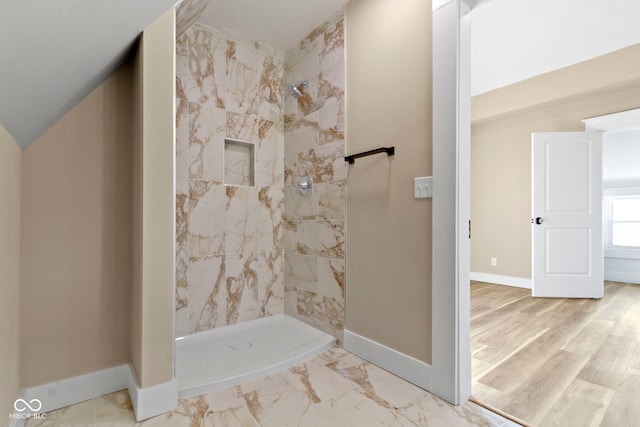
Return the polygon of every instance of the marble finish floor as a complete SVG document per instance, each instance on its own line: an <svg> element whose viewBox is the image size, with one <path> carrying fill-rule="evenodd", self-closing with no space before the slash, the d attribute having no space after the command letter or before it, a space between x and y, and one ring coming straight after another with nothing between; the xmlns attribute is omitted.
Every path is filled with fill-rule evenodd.
<svg viewBox="0 0 640 427"><path fill-rule="evenodd" d="M26 426L116 426L177 427L204 426L283 427L287 426L340 427L406 426L411 427L456 427L477 426L510 427L516 424L471 403L455 407L427 392L335 346L314 359L281 372L253 382L211 393L180 399L175 411L136 424L127 392L122 391L47 413L45 420L30 420Z"/></svg>

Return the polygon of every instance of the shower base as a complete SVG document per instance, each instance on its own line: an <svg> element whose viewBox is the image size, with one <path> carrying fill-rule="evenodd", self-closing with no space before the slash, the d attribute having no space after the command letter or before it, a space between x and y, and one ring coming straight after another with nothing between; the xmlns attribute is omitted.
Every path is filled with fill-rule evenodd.
<svg viewBox="0 0 640 427"><path fill-rule="evenodd" d="M186 397L222 389L257 379L272 374L308 360L333 346L335 341L333 337L286 315L281 314L199 333L176 339L175 354L179 397Z"/></svg>

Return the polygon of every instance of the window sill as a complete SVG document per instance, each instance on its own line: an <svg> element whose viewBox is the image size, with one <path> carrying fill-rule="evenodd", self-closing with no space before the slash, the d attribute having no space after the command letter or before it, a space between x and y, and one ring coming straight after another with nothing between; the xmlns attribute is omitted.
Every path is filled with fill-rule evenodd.
<svg viewBox="0 0 640 427"><path fill-rule="evenodd" d="M607 258L613 258L634 259L640 259L640 249L630 249L608 248L604 248L604 256Z"/></svg>

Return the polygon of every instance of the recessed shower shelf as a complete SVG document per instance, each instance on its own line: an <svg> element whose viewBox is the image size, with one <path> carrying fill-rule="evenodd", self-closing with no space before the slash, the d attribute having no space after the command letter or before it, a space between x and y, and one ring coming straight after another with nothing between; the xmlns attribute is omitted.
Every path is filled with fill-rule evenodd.
<svg viewBox="0 0 640 427"><path fill-rule="evenodd" d="M254 186L255 166L255 143L231 139L225 139L224 152L224 181L225 185L240 186Z"/></svg>

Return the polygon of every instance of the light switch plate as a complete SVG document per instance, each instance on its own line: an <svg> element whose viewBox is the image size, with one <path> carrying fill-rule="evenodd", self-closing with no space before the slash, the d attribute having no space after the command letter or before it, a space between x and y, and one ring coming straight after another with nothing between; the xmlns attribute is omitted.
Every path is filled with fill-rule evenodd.
<svg viewBox="0 0 640 427"><path fill-rule="evenodd" d="M420 177L414 178L414 199L428 198L432 198L433 194L433 176L427 176L425 177Z"/></svg>

